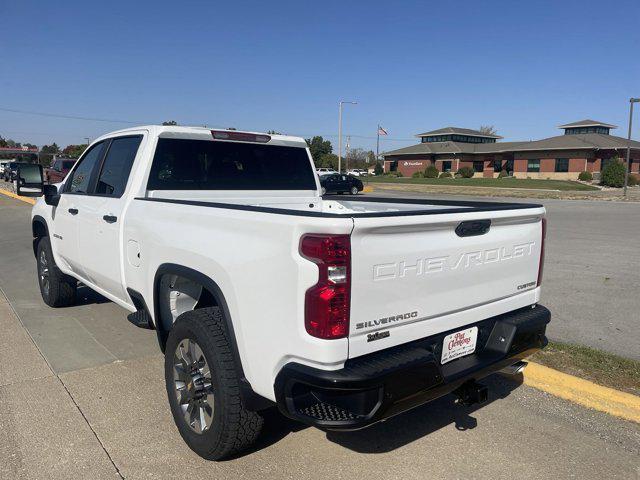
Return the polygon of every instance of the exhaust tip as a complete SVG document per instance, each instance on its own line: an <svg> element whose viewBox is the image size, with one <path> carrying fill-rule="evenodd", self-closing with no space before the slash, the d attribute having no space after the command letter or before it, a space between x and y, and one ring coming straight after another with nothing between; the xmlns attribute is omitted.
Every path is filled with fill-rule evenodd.
<svg viewBox="0 0 640 480"><path fill-rule="evenodd" d="M522 373L528 364L528 362L524 361L519 361L501 370L501 373L503 373L511 375L516 375Z"/></svg>

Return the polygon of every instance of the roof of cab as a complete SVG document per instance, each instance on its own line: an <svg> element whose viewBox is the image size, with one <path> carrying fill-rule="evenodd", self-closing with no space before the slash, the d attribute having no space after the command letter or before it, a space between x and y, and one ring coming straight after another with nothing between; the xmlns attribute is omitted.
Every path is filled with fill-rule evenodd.
<svg viewBox="0 0 640 480"><path fill-rule="evenodd" d="M292 136L240 130L232 130L220 128L216 128L189 126L144 125L140 126L132 127L108 133L96 139L94 142L118 135L132 134L138 132L147 130L151 135L166 138L178 138L187 139L214 140L211 133L212 130L223 131L231 131L235 132L269 136L272 139L267 143L270 145L275 145L301 147L306 148L307 146L306 142L303 138ZM216 140L214 141L228 141L226 140Z"/></svg>

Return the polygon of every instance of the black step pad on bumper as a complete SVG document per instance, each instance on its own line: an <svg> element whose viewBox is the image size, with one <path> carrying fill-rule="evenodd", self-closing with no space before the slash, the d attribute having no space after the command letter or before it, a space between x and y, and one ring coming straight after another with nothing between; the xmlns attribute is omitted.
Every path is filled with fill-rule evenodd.
<svg viewBox="0 0 640 480"><path fill-rule="evenodd" d="M545 307L537 305L494 317L468 326L478 326L477 350L472 354L440 365L442 343L446 335L461 330L459 328L396 347L348 360L342 369L331 371L322 370L295 363L286 364L276 378L275 391L279 408L285 415L308 424L331 429L358 429L449 393L467 381L480 379L528 356L546 345L545 329L550 320L550 313Z"/></svg>

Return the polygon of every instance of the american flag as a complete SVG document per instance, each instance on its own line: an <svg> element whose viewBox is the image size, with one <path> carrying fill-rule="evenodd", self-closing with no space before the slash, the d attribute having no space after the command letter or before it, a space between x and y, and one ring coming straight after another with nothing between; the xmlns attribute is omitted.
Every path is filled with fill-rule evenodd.
<svg viewBox="0 0 640 480"><path fill-rule="evenodd" d="M388 135L387 131L383 128L379 126L378 129L378 135Z"/></svg>

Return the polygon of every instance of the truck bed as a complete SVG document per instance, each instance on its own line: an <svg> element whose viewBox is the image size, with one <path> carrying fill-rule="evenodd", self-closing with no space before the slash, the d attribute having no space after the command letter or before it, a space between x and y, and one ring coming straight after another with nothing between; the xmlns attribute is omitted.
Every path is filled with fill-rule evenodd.
<svg viewBox="0 0 640 480"><path fill-rule="evenodd" d="M301 195L301 192L275 198L271 192L256 192L247 197L246 192L241 195L236 192L216 192L168 191L156 192L152 191L142 200L151 200L224 208L260 211L271 213L308 216L347 217L359 218L376 217L481 212L543 208L538 204L499 202L468 201L371 197L341 195L320 197Z"/></svg>

